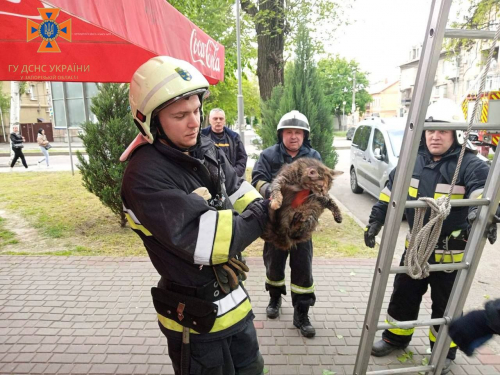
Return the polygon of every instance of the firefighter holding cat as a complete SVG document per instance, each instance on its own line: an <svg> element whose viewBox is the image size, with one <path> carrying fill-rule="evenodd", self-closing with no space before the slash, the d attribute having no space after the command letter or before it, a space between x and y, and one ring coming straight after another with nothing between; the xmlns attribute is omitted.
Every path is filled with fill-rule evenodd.
<svg viewBox="0 0 500 375"><path fill-rule="evenodd" d="M315 304L316 297L312 271L313 245L312 239L298 244L296 248L285 251L276 248L267 241L264 246L263 256L266 269L266 280L265 287L270 296L270 301L266 311L267 317L274 320L279 316L282 299L281 295L286 295L285 274L286 261L290 254L291 282L290 286L294 311L293 324L300 329L301 334L306 337L315 337L315 330L308 317L309 308ZM320 154L312 148L309 142L309 124L306 116L298 111L294 110L282 116L277 127L278 143L264 150L255 165L252 174L252 184L265 198L269 197L271 183L283 165L291 163L298 158L309 157L322 161Z"/></svg>

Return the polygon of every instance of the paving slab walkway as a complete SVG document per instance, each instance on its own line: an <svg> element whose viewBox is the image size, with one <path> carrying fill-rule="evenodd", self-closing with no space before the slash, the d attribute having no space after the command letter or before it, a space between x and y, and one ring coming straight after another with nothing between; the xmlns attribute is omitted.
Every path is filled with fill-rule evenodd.
<svg viewBox="0 0 500 375"><path fill-rule="evenodd" d="M0 256L0 374L173 374L167 351L166 340L159 331L151 301L150 288L157 282L158 277L148 258L76 257L44 257ZM255 323L266 368L270 375L287 374L324 374L328 370L338 375L352 374L374 267L375 260L353 259L315 259L314 272L318 301L310 314L318 335L312 339L304 339L292 324L293 311L290 297L285 297L280 319L268 320L265 315L268 297L264 289L265 270L261 259L253 258L248 260L251 269L247 284L256 316ZM472 359L459 354L451 374L500 374L500 356L485 346ZM428 349L427 329L418 327L408 350L413 351L415 364L409 363L404 365L412 366L420 364ZM369 371L403 366L397 359L402 352L383 358L371 358ZM430 317L430 299L426 295L420 318ZM386 309L391 288L388 289L384 305Z"/></svg>

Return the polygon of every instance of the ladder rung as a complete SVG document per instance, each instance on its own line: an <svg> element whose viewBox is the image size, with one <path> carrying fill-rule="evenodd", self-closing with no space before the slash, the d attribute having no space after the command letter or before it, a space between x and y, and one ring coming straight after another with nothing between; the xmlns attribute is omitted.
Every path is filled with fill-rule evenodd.
<svg viewBox="0 0 500 375"><path fill-rule="evenodd" d="M444 36L446 38L452 38L473 39L494 39L495 31L482 30L456 29L446 29Z"/></svg>
<svg viewBox="0 0 500 375"><path fill-rule="evenodd" d="M424 122L424 130L466 130L469 124L464 122L449 123L429 122ZM482 123L473 123L472 130L496 130L500 129L500 123L490 123L486 124Z"/></svg>
<svg viewBox="0 0 500 375"><path fill-rule="evenodd" d="M444 318L440 318L424 320L418 320L410 321L387 323L382 323L377 326L377 330L393 329L394 328L408 329L417 327L426 326L444 325L448 324L451 320L448 316Z"/></svg>
<svg viewBox="0 0 500 375"><path fill-rule="evenodd" d="M443 271L450 271L466 269L470 266L468 265L470 264L461 262L461 263L438 264L432 264L428 267L430 272ZM392 274L405 273L409 270L407 266L396 266L391 268L389 273Z"/></svg>
<svg viewBox="0 0 500 375"><path fill-rule="evenodd" d="M483 198L480 199L451 199L450 202L452 207L477 206L486 206L490 203L489 199ZM423 201L406 201L405 207L408 208L427 207L427 204Z"/></svg>
<svg viewBox="0 0 500 375"><path fill-rule="evenodd" d="M424 366L408 367L396 369L372 371L366 372L366 375L387 375L392 374L411 373L415 373L422 372L431 371L435 368L434 367L433 365L427 365L429 366Z"/></svg>

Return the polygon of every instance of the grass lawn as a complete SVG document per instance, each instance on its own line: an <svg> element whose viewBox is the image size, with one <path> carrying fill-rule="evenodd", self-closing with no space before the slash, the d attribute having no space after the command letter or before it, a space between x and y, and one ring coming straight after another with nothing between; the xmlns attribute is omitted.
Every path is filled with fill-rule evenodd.
<svg viewBox="0 0 500 375"><path fill-rule="evenodd" d="M67 172L55 173L3 173L0 182L0 209L3 210L0 220L0 255L94 255L117 256L147 256L146 252L138 236L127 227L121 228L118 219L92 194L86 191L82 185L79 173L74 176ZM314 235L315 257L376 257L378 250L364 247L362 230L348 215L344 215L344 222L340 224L335 223L330 212L325 212L321 218L318 228ZM260 238L247 249L246 256L262 256L263 242Z"/></svg>
<svg viewBox="0 0 500 375"><path fill-rule="evenodd" d="M333 133L334 137L346 137L346 135L347 131L337 131Z"/></svg>
<svg viewBox="0 0 500 375"><path fill-rule="evenodd" d="M17 241L15 233L11 231L6 228L6 221L4 218L0 217L0 249L6 245L12 244L16 244L19 242Z"/></svg>

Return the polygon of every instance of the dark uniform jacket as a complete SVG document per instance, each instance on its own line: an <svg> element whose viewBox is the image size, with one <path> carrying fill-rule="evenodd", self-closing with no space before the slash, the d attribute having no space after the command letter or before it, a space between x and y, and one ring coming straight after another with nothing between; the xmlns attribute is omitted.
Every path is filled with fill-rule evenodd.
<svg viewBox="0 0 500 375"><path fill-rule="evenodd" d="M201 287L215 280L213 265L225 263L232 257L243 250L261 234L264 224L261 215L250 209L246 210L248 205L260 196L249 183L239 178L220 150L207 138L202 135L200 147L194 152L194 156L189 156L158 141L137 148L132 155L123 177L121 195L127 219L132 228L142 239L153 264L163 280L190 287ZM251 306L245 290L241 287L226 295L220 302L217 320L211 332L222 332L242 321L251 314ZM227 198L218 211L210 206L205 199L192 191L205 186L214 198L218 193ZM159 315L160 323L168 330L180 332L182 328L176 322Z"/></svg>
<svg viewBox="0 0 500 375"><path fill-rule="evenodd" d="M302 157L310 157L321 161L321 156L317 151L303 144L299 150L298 154L293 158L287 153L283 143L281 142L263 150L253 169L252 176L252 184L263 196L269 183L274 179L281 167L285 164L290 164L295 160Z"/></svg>
<svg viewBox="0 0 500 375"><path fill-rule="evenodd" d="M226 144L219 143L216 141L217 137L212 137L212 130L211 126L210 126L202 130L202 134L211 138L217 146L219 146L225 153L227 158L236 171L239 177L243 176L245 173L247 161L247 154L244 147L239 135L235 132L225 126L223 129L225 136L224 138L229 142Z"/></svg>
<svg viewBox="0 0 500 375"><path fill-rule="evenodd" d="M433 161L432 156L426 147L421 147L418 153L408 193L407 200L417 200L421 197L432 197L436 199L443 195L447 195L450 189L453 176L457 167L458 158L461 151L460 147L456 147L443 156L439 161ZM471 152L466 151L462 163L458 177L450 199L472 199L481 197L488 173L489 167ZM469 207L452 207L450 214L445 220L441 231L441 238L447 238L453 234L456 238L460 230L462 238L467 239L467 230L468 226L467 219ZM379 200L372 209L369 222L377 222L383 225L384 223L396 171L396 167L390 174L388 183L379 196ZM415 210L406 208L405 211L409 226L413 229ZM424 219L424 225L428 222L430 215L429 209Z"/></svg>

